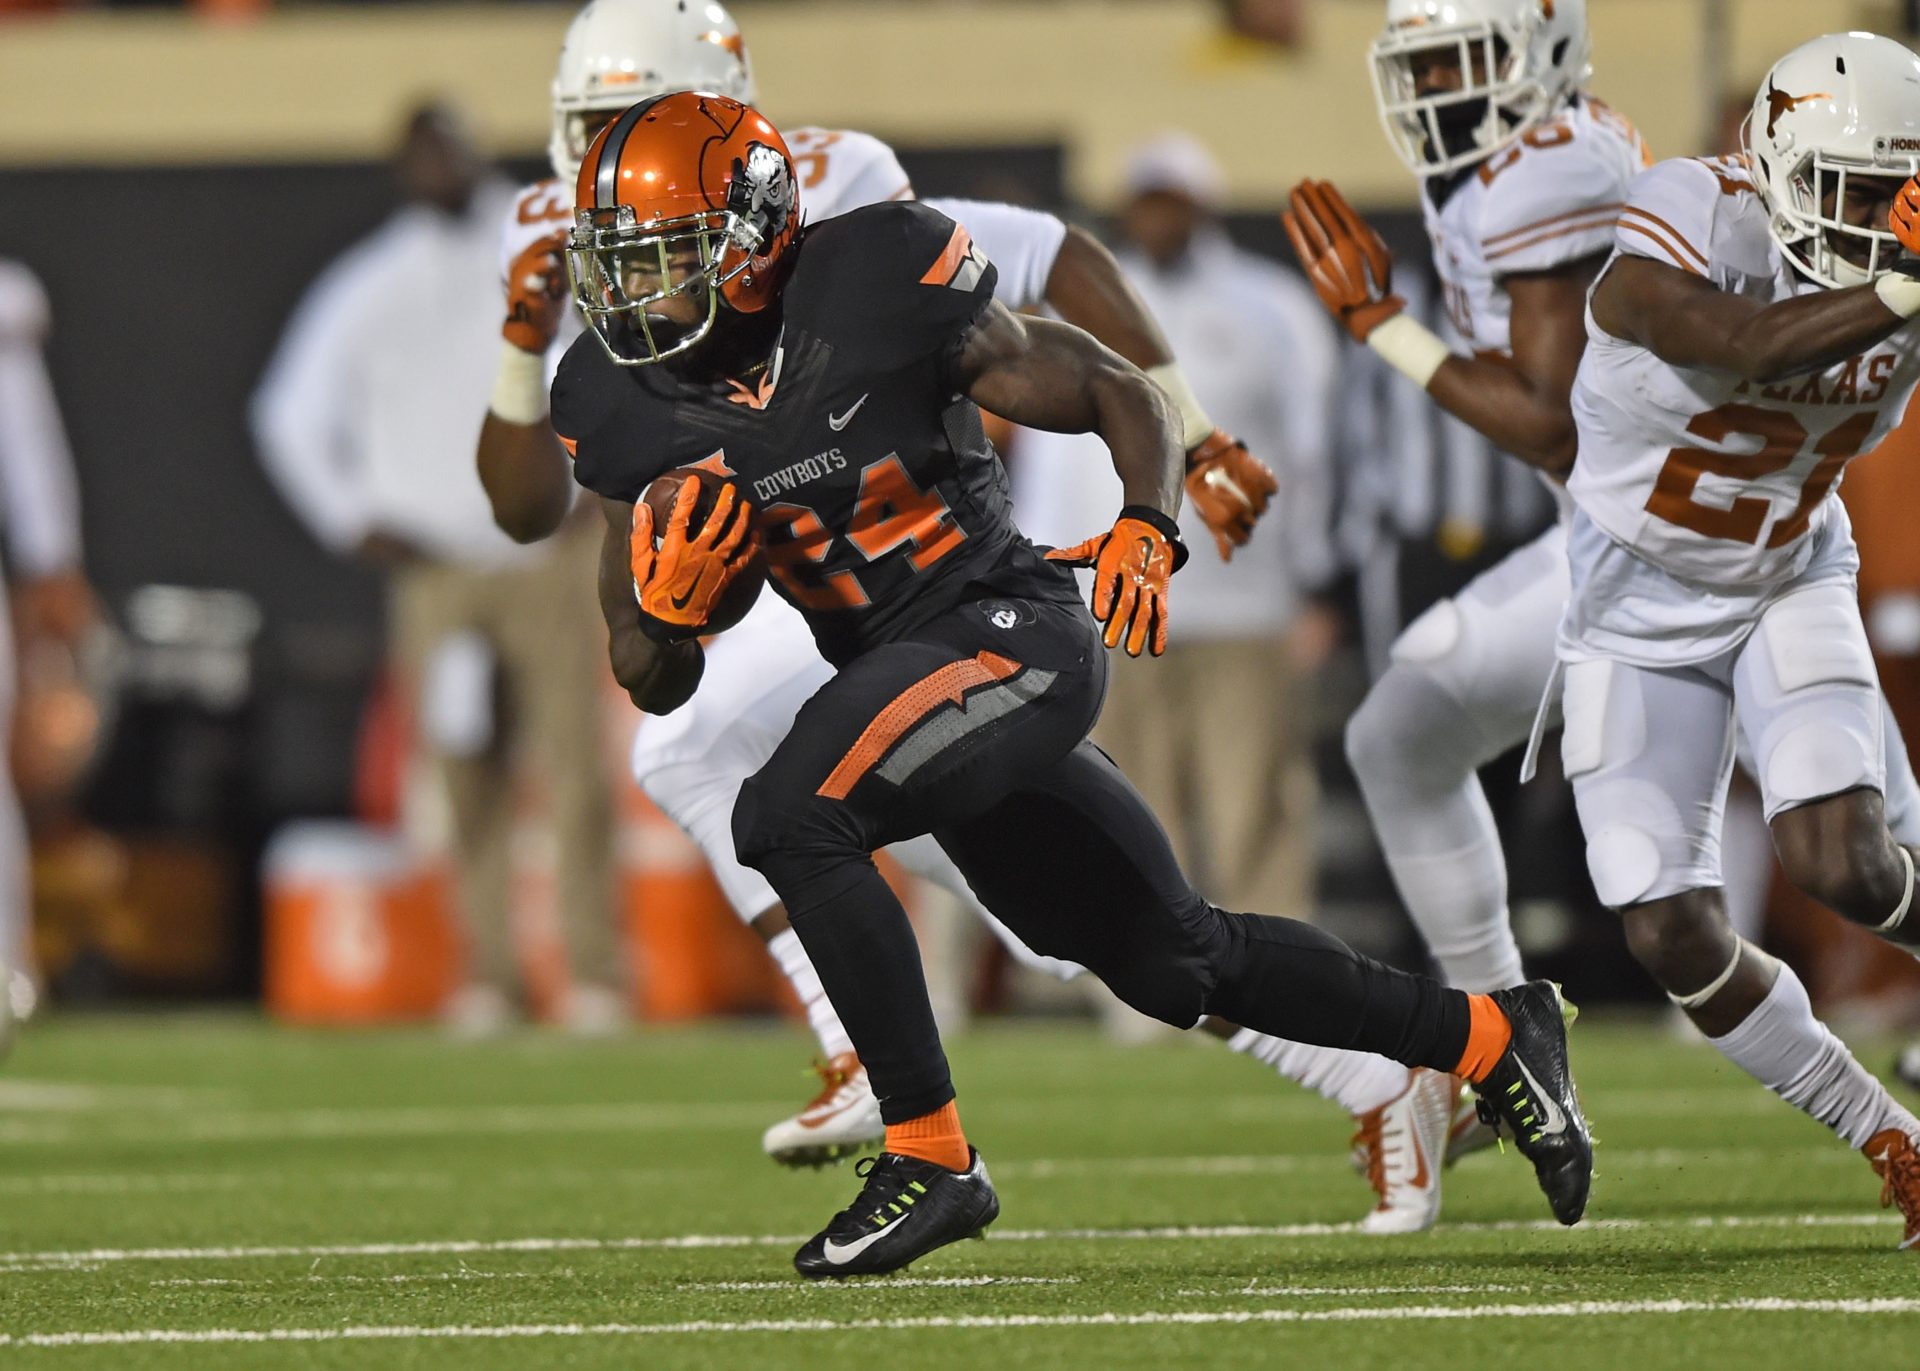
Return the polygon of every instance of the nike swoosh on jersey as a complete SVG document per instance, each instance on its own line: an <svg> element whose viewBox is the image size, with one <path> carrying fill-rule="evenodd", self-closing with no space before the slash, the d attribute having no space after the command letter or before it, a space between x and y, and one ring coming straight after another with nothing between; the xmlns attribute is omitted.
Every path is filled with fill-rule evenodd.
<svg viewBox="0 0 1920 1371"><path fill-rule="evenodd" d="M842 431L852 420L869 398L870 392L862 395L844 414L836 416L829 414L828 421L830 427L834 432Z"/></svg>
<svg viewBox="0 0 1920 1371"><path fill-rule="evenodd" d="M844 1265L852 1260L874 1243L905 1221L908 1215L903 1214L885 1226L850 1243L842 1245L829 1238L823 1245L823 1255L831 1262L837 1265Z"/></svg>
<svg viewBox="0 0 1920 1371"><path fill-rule="evenodd" d="M1539 1132L1552 1136L1563 1132L1567 1129L1567 1117L1552 1097L1531 1074L1522 1061L1516 1060L1516 1065L1530 1088L1537 1105L1543 1112L1544 1117Z"/></svg>

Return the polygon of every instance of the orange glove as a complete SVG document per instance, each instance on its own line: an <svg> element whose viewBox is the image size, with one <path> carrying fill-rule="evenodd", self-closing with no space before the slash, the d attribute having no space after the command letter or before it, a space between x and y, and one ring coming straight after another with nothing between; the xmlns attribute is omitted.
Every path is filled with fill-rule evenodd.
<svg viewBox="0 0 1920 1371"><path fill-rule="evenodd" d="M1290 210L1283 214L1283 222L1304 271L1326 308L1337 317L1357 341L1364 343L1374 328L1405 309L1405 300L1391 293L1392 254L1384 242L1330 183L1304 180L1289 193Z"/></svg>
<svg viewBox="0 0 1920 1371"><path fill-rule="evenodd" d="M723 593L751 558L750 512L731 483L724 487L697 533L689 534L691 516L699 498L700 484L689 479L679 491L658 548L654 544L653 513L644 500L635 503L630 539L630 567L645 634L658 641L671 642L699 636Z"/></svg>
<svg viewBox="0 0 1920 1371"><path fill-rule="evenodd" d="M1903 249L1910 254L1920 255L1920 175L1908 180L1895 197L1890 212L1890 228Z"/></svg>
<svg viewBox="0 0 1920 1371"><path fill-rule="evenodd" d="M1091 566L1096 574L1091 608L1095 618L1105 624L1104 644L1110 649L1124 645L1129 656L1138 657L1144 648L1157 657L1166 647L1168 616L1166 601L1169 578L1187 558L1173 518L1153 508L1129 505L1123 509L1112 530L1073 547L1048 551L1046 559L1072 566Z"/></svg>
<svg viewBox="0 0 1920 1371"><path fill-rule="evenodd" d="M562 255L567 242L566 230L557 230L525 246L509 266L507 282L508 313L502 327L502 334L511 345L536 355L544 354L555 340L562 319L569 290L566 265Z"/></svg>
<svg viewBox="0 0 1920 1371"><path fill-rule="evenodd" d="M1233 548L1243 545L1279 487L1273 470L1251 454L1241 442L1217 428L1204 441L1188 453L1185 486L1188 499L1213 533L1222 561L1230 561Z"/></svg>

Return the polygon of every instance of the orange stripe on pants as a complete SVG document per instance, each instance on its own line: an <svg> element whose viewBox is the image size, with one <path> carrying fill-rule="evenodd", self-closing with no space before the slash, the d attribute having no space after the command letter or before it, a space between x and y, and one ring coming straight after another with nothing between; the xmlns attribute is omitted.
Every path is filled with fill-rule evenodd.
<svg viewBox="0 0 1920 1371"><path fill-rule="evenodd" d="M960 660L939 668L901 693L874 718L817 791L817 796L843 801L861 778L913 727L942 704L961 704L967 690L1007 678L1021 669L1020 663L984 650L974 658Z"/></svg>

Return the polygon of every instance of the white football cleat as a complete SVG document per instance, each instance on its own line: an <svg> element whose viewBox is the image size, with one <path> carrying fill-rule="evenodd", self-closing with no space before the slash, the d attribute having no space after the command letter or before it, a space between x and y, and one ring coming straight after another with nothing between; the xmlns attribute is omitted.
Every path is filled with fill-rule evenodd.
<svg viewBox="0 0 1920 1371"><path fill-rule="evenodd" d="M1442 1163L1459 1082L1447 1073L1416 1067L1404 1092L1383 1105L1356 1118L1355 1147L1366 1155L1366 1174L1378 1197L1376 1208L1359 1223L1360 1231L1377 1236L1417 1232L1433 1227L1440 1214Z"/></svg>
<svg viewBox="0 0 1920 1371"><path fill-rule="evenodd" d="M456 1040L473 1042L496 1038L511 1031L518 1022L518 1011L513 1002L503 990L485 983L473 982L458 988L441 1009L441 1023L446 1032Z"/></svg>
<svg viewBox="0 0 1920 1371"><path fill-rule="evenodd" d="M814 1067L822 1079L822 1090L799 1113L768 1128L763 1136L763 1149L770 1158L783 1165L819 1167L841 1160L857 1152L875 1147L884 1139L885 1127L866 1072L855 1054L848 1051Z"/></svg>
<svg viewBox="0 0 1920 1371"><path fill-rule="evenodd" d="M1469 1086L1461 1082L1452 1112L1445 1150L1444 1166L1450 1168L1464 1157L1481 1150L1498 1145L1500 1138L1495 1129L1479 1117L1476 1097Z"/></svg>
<svg viewBox="0 0 1920 1371"><path fill-rule="evenodd" d="M571 987L562 1002L559 1019L562 1029L576 1037L593 1038L614 1037L626 1031L631 1023L626 998L617 990L602 985L582 984Z"/></svg>
<svg viewBox="0 0 1920 1371"><path fill-rule="evenodd" d="M33 1005L32 981L23 974L11 972L4 961L0 961L0 1060L4 1060L11 1050L18 1026L31 1013Z"/></svg>

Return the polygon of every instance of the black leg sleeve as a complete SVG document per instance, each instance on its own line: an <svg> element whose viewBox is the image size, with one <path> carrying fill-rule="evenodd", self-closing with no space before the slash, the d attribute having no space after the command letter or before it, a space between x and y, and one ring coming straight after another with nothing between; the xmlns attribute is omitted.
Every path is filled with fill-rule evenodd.
<svg viewBox="0 0 1920 1371"><path fill-rule="evenodd" d="M739 860L763 873L777 892L869 1076L887 1123L931 1113L955 1093L928 999L917 943L906 914L870 861L872 851L989 807L1036 772L1047 769L1085 737L1104 690L1104 660L1079 608L1005 600L962 606L901 640L874 649L850 662L802 708L787 736L761 771L743 786L733 816Z"/></svg>
<svg viewBox="0 0 1920 1371"><path fill-rule="evenodd" d="M1179 869L1164 831L1130 783L1098 748L1087 742L1040 779L974 819L942 830L939 838L987 907L1035 950L1085 965L1139 1011L1186 1029L1211 1012L1246 1027L1300 1042L1373 1051L1406 1063L1451 1069L1464 1049L1469 1018L1465 996L1425 977L1408 975L1361 956L1332 935L1294 920L1221 912L1193 890Z"/></svg>

